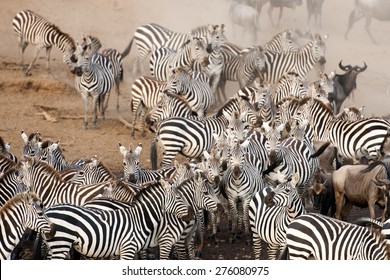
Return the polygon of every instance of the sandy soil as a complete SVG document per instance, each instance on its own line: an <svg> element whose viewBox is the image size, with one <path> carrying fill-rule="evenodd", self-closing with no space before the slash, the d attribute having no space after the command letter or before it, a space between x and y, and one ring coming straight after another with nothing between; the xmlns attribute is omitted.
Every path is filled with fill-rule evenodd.
<svg viewBox="0 0 390 280"><path fill-rule="evenodd" d="M84 130L82 126L83 106L81 97L74 87L74 77L62 62L62 58L58 49L53 49L50 74L45 69L45 51L41 52L37 65L33 68L29 77L25 77L19 65L20 57L15 35L12 29L12 19L16 13L23 9L34 10L72 36L76 40L80 40L81 33L99 36L104 48L115 48L122 51L130 41L136 28L143 24L154 22L179 32L187 32L193 28L206 23L224 23L227 27L226 35L230 41L244 47L252 44L248 35L238 28L234 27L228 16L230 0L197 1L159 0L152 1L120 0L53 1L23 0L19 1L3 0L0 12L0 30L2 37L0 44L0 134L6 142L10 142L12 152L20 156L23 143L20 133L24 129L27 133L40 132L44 140L59 140L67 159L71 161L77 158L98 155L109 168L119 175L123 170L122 156L119 152L118 143L135 146L139 142L143 143L142 162L144 167L150 167L148 147L153 136L150 132L146 138L130 138L130 129L117 119L122 118L130 122L130 85L137 77L132 75L132 64L136 51L135 46L124 60L125 78L121 85L120 112L115 111L115 95L111 96L106 122L98 121L99 128ZM351 31L348 40L344 39L349 14L353 7L354 0L343 1L326 0L324 4L321 34L328 34L326 72L335 71L341 73L337 63L342 59L344 64L363 65L364 60L369 68L358 77L357 86L354 96L345 103L346 106L365 106L365 116L384 116L389 114L388 106L390 99L390 79L388 68L390 53L390 23L373 20L371 30L378 42L375 46L364 31L364 21L358 22ZM268 4L263 8L258 35L258 43L263 44L279 31L288 28L306 29L307 16L305 0L303 5L294 10L286 9L279 28L272 28L267 14ZM226 258L252 258L250 249L231 246L228 251L238 250ZM34 48L30 45L25 52L25 62L31 62ZM55 118L56 122L47 121L41 114L44 110ZM229 94L233 94L238 88L236 83L230 83L228 89ZM218 253L210 253L207 258L218 258ZM315 79L315 74L310 73L308 80Z"/></svg>

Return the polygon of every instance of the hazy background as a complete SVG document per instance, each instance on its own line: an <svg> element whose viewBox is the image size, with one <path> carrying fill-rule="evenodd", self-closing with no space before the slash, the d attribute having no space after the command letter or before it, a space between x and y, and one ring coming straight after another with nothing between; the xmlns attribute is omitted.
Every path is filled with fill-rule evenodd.
<svg viewBox="0 0 390 280"><path fill-rule="evenodd" d="M152 1L118 0L88 0L80 1L72 0L64 1L55 0L49 1L27 0L2 0L0 12L0 60L4 62L19 62L20 58L11 22L15 14L23 9L32 9L59 27L62 31L70 34L75 40L79 40L81 33L94 35L99 37L105 49L109 47L123 51L131 39L137 27L144 24L154 22L178 32L187 32L193 28L206 23L219 24L223 22L226 26L226 35L231 42L244 47L251 44L250 38L239 27L235 30L227 13L232 0L156 0ZM358 77L358 85L353 99L348 100L346 106L366 106L366 115L387 115L390 98L390 76L388 68L390 60L390 22L381 22L373 20L371 26L372 33L379 44L374 46L364 30L364 19L355 24L349 35L349 40L344 39L349 15L354 6L354 0L325 0L323 6L322 25L321 34L330 34L327 43L327 57L326 72L334 70L339 74L338 62L343 59L344 64L363 65L363 60L367 63L368 69ZM286 8L279 28L272 28L267 12L269 3L263 7L258 34L258 43L263 44L278 32L286 28L306 29L307 17L306 0L303 0L303 4L294 10ZM136 77L131 76L132 62L137 50L134 45L130 55L124 59L125 73L125 81L122 86L124 92L130 93L130 85ZM74 78L67 72L67 68L63 65L64 71L57 71L53 73L73 85ZM53 49L51 57L58 59L52 63L62 64L62 59L58 50ZM29 46L25 54L25 61L30 63L33 53L33 47ZM275 9L273 13L274 20L277 21L279 9ZM236 89L235 83L229 89L232 94ZM41 51L41 58L46 52ZM308 78L314 79L315 75Z"/></svg>

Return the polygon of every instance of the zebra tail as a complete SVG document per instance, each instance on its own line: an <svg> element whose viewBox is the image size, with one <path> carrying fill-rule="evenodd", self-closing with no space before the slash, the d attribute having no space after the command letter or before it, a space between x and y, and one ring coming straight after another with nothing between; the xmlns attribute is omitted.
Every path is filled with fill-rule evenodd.
<svg viewBox="0 0 390 280"><path fill-rule="evenodd" d="M315 153L311 154L310 158L314 158L320 156L326 149L331 143L329 142L327 142L321 146Z"/></svg>
<svg viewBox="0 0 390 280"><path fill-rule="evenodd" d="M157 136L155 136L152 141L151 148L151 157L152 169L156 170L157 168L157 161L158 157L157 152Z"/></svg>
<svg viewBox="0 0 390 280"><path fill-rule="evenodd" d="M279 256L279 260L287 260L289 259L288 252L288 247L286 246L284 246L281 251Z"/></svg>
<svg viewBox="0 0 390 280"><path fill-rule="evenodd" d="M126 57L130 52L131 50L132 45L134 38L132 38L129 44L126 48L121 54L122 58Z"/></svg>

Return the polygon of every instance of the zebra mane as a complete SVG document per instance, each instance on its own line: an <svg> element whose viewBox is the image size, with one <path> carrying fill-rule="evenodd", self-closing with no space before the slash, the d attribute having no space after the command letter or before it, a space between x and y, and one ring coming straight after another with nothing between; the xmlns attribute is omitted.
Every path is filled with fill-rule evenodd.
<svg viewBox="0 0 390 280"><path fill-rule="evenodd" d="M209 27L206 23L205 25L202 25L194 28L189 32L191 36L198 36L200 35L209 33ZM215 28L216 27L212 28L215 29Z"/></svg>
<svg viewBox="0 0 390 280"><path fill-rule="evenodd" d="M108 167L104 164L103 163L100 159L98 162L98 168L100 168L104 170L104 172L106 172L112 176L112 177L116 177ZM89 161L92 162L92 160Z"/></svg>
<svg viewBox="0 0 390 280"><path fill-rule="evenodd" d="M234 103L235 104L238 100L237 101L237 97L233 97L235 98L232 98L226 102L225 103L215 114L215 117L219 117L223 115L223 112L227 110L228 108L235 107ZM244 96L239 96L244 100L249 101L249 99L248 98Z"/></svg>
<svg viewBox="0 0 390 280"><path fill-rule="evenodd" d="M25 193L18 193L8 200L6 202L0 209L0 214L7 210L8 209L15 206L16 204L20 204L22 202L28 203L29 199L31 198L35 200L40 200L38 196L33 192L27 192Z"/></svg>
<svg viewBox="0 0 390 280"><path fill-rule="evenodd" d="M310 97L305 97L305 99L312 100L313 103L316 103L312 105L317 105L322 109L324 110L329 114L333 116L333 109L330 104L325 104L325 103L317 99L313 99Z"/></svg>
<svg viewBox="0 0 390 280"><path fill-rule="evenodd" d="M4 172L3 173L1 177L0 175L0 184L8 177L11 173L16 172L17 176L19 174L19 170L17 166L13 166L15 167L12 167L8 169Z"/></svg>
<svg viewBox="0 0 390 280"><path fill-rule="evenodd" d="M49 147L53 142L50 140L46 140L42 143L41 148L41 149L45 149Z"/></svg>
<svg viewBox="0 0 390 280"><path fill-rule="evenodd" d="M28 138L28 141L33 141L35 137L38 137L39 140L40 136L40 133L38 132L34 133L31 133Z"/></svg>
<svg viewBox="0 0 390 280"><path fill-rule="evenodd" d="M42 166L42 173L44 173L48 175L49 176L53 177L57 180L63 181L60 175L52 166L45 162L33 157L34 158L30 158L31 160L31 168L41 168Z"/></svg>
<svg viewBox="0 0 390 280"><path fill-rule="evenodd" d="M72 46L72 50L76 50L76 43L74 39L69 34L64 32L56 25L50 22L43 17L37 13L33 11L29 10L26 10L29 12L33 14L37 17L45 21L47 25L49 25L61 36L62 36L66 37Z"/></svg>

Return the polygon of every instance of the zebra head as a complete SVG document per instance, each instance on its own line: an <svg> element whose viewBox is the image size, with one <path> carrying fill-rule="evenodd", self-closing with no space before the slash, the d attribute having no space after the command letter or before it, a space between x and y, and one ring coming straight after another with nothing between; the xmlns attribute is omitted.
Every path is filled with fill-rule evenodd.
<svg viewBox="0 0 390 280"><path fill-rule="evenodd" d="M24 144L22 148L22 156L28 156L33 157L37 154L38 154L41 148L42 144L42 140L39 133L40 132L32 133L27 137L26 133L22 130L21 135L24 142Z"/></svg>
<svg viewBox="0 0 390 280"><path fill-rule="evenodd" d="M323 69L323 67L326 62L325 56L326 48L325 40L328 38L328 35L321 35L317 33L314 36L312 48L313 53L315 61L319 62ZM324 70L322 69L321 69L322 71Z"/></svg>
<svg viewBox="0 0 390 280"><path fill-rule="evenodd" d="M140 177L141 168L142 168L140 163L139 156L142 150L142 145L140 142L138 145L134 150L134 152L131 147L131 146L127 150L120 142L119 144L119 149L122 155L123 155L124 173L124 179L129 182L133 183L137 183Z"/></svg>
<svg viewBox="0 0 390 280"><path fill-rule="evenodd" d="M221 156L215 148L212 148L210 153L206 150L203 151L203 157L204 159L203 164L205 173L210 182L210 183L214 184L215 188L218 188L221 178L222 171L221 168L220 160Z"/></svg>
<svg viewBox="0 0 390 280"><path fill-rule="evenodd" d="M168 213L170 213L182 219L187 222L191 221L193 219L194 215L193 209L188 204L179 192L175 188L171 183L161 178L160 183L163 188L165 192L165 202L163 210Z"/></svg>
<svg viewBox="0 0 390 280"><path fill-rule="evenodd" d="M214 190L210 185L207 178L204 173L200 170L196 170L194 173L195 191L194 201L198 208L199 209L204 209L213 212L217 211L219 209L224 209L220 201L217 197Z"/></svg>
<svg viewBox="0 0 390 280"><path fill-rule="evenodd" d="M50 239L54 237L55 233L55 227L53 223L49 219L46 215L44 211L43 205L41 201L38 196L30 192L17 195L14 199L19 199L25 206L25 210L24 212L26 216L25 221L25 226L30 229L32 229L42 234L45 239Z"/></svg>

